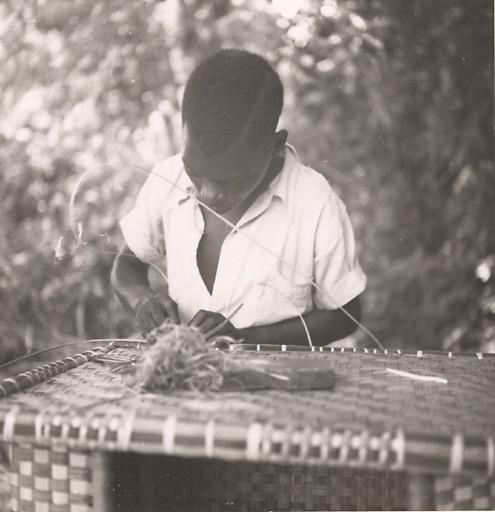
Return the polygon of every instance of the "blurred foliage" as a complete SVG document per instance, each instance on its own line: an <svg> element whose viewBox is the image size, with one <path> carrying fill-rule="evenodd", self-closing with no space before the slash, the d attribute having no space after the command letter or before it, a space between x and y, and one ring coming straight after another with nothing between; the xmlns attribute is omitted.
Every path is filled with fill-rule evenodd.
<svg viewBox="0 0 495 512"><path fill-rule="evenodd" d="M222 47L240 47L263 54L276 66L286 87L286 104L282 124L290 128L290 139L304 159L325 175L347 203L355 226L362 264L370 279L365 298L365 323L389 346L406 347L495 350L495 175L493 164L493 3L489 0L320 0L115 0L111 2L80 0L4 0L0 5L0 168L0 245L0 333L2 348L1 359L73 338L125 335L131 331L130 320L112 296L108 280L113 256L121 242L117 221L130 207L145 174L137 168L147 168L180 149L180 98L184 81L199 59ZM83 172L85 177L77 191L74 219L69 218L69 198Z"/></svg>

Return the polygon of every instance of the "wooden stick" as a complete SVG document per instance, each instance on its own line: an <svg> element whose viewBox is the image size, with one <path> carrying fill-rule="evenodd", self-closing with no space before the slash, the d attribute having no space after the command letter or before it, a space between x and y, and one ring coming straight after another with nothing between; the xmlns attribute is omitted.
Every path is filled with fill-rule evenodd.
<svg viewBox="0 0 495 512"><path fill-rule="evenodd" d="M238 307L233 310L221 323L211 329L206 333L205 332L205 337L208 338L220 331L230 320L240 309L244 304L245 303L241 303Z"/></svg>

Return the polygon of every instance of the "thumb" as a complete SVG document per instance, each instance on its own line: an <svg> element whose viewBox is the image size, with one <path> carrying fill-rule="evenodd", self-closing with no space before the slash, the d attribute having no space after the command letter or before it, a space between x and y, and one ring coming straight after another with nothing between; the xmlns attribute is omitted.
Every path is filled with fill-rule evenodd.
<svg viewBox="0 0 495 512"><path fill-rule="evenodd" d="M170 299L166 301L165 306L170 322L174 324L180 324L180 318L178 308L178 306L176 302Z"/></svg>

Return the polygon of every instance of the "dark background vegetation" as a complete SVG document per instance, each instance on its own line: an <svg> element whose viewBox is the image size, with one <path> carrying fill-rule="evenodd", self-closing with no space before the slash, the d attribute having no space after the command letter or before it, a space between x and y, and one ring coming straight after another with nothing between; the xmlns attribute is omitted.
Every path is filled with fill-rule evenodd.
<svg viewBox="0 0 495 512"><path fill-rule="evenodd" d="M365 298L365 324L390 347L495 350L495 173L493 163L493 2L489 0L277 0L116 0L108 1L72 0L3 0L0 4L0 341L0 361L45 346L83 338L129 335L132 323L112 295L108 281L113 255L122 242L116 221L128 210L145 175L133 166L149 167L180 149L180 96L185 79L199 59L223 47L238 47L261 53L273 63L286 86L286 103L283 123L302 158L325 175L347 203L356 230L362 264L370 279ZM71 233L69 199L79 177L88 171L75 200L76 240Z"/></svg>

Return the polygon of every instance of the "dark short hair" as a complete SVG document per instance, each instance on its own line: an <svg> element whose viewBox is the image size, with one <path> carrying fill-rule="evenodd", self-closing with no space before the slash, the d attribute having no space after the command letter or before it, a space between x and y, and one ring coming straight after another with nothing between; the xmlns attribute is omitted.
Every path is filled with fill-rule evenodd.
<svg viewBox="0 0 495 512"><path fill-rule="evenodd" d="M224 49L205 59L194 70L186 83L182 105L182 122L187 124L189 135L207 154L220 153L246 129L250 143L257 144L276 130L283 104L283 87L278 75L266 60L260 56L243 50L233 49Z"/></svg>

